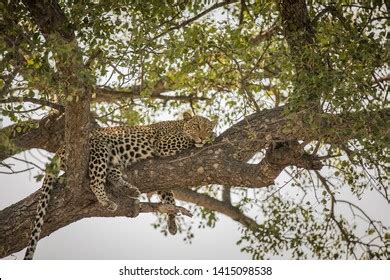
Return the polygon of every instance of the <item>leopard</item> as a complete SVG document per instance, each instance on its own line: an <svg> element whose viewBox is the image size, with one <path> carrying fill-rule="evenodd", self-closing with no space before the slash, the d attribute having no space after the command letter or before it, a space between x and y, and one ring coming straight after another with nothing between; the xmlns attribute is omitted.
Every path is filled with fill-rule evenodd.
<svg viewBox="0 0 390 280"><path fill-rule="evenodd" d="M117 208L117 204L108 198L105 188L112 183L117 186L129 188L132 197L138 199L140 192L138 188L126 181L122 171L127 167L137 162L154 157L164 157L173 156L180 152L193 147L200 148L214 140L215 134L213 130L217 122L201 116L185 112L182 119L178 120L165 121L144 125L122 126L98 128L91 131L89 137L89 158L88 173L90 181L90 187L100 205L113 213ZM53 168L46 168L35 217L24 259L29 261L33 258L44 222L44 218L49 206L51 192L58 179L58 172ZM66 145L62 145L57 151L54 157L57 168L66 172ZM157 191L162 204L175 205L174 195L172 191ZM167 228L173 236L177 231L177 227L175 214L168 214Z"/></svg>

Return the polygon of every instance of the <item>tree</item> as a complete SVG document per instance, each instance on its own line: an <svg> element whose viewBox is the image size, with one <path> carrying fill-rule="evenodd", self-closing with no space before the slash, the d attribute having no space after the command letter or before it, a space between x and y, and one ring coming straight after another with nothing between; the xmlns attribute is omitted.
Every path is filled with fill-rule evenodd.
<svg viewBox="0 0 390 280"><path fill-rule="evenodd" d="M15 123L0 130L0 159L4 160L19 152L38 147L54 153L61 143L67 143L70 164L65 185L55 190L42 237L85 217L122 216L135 217L141 212L154 212L162 209L158 204L131 201L125 189L108 189L119 208L115 213L108 212L98 204L89 188L86 174L88 153L88 130L98 126L145 123L154 120L160 111L175 113L188 109L211 118L218 115L220 128L226 128L211 145L200 150L192 149L175 157L141 162L126 169L127 180L144 192L175 188L176 198L196 204L194 211L211 227L215 224L215 213L222 213L237 221L242 231L242 237L237 244L256 259L287 253L293 258L388 258L390 233L384 222L371 217L359 204L341 197L340 190L350 190L355 197L360 198L373 191L380 194L380 199L388 204L390 112L388 105L389 55L386 39L389 15L388 1L344 1L330 2L297 0L259 1L108 1L36 0L4 1L0 3L1 56L0 103L1 114ZM0 211L0 256L4 257L25 247L36 207L38 192ZM282 173L290 175L291 183L275 186L275 179ZM286 186L299 197L293 199L280 190ZM32 113L38 109L49 113L39 120ZM181 221L182 231L186 231L186 223ZM256 208L256 215L245 210ZM27 104L34 104L33 109L26 109ZM348 206L350 210L341 212L343 206ZM12 168L3 163L2 169Z"/></svg>

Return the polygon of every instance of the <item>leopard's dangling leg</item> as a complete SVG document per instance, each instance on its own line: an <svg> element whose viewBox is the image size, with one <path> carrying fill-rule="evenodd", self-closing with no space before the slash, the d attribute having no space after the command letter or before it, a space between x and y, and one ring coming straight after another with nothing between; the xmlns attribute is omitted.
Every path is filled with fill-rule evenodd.
<svg viewBox="0 0 390 280"><path fill-rule="evenodd" d="M90 187L100 204L105 207L110 211L116 211L117 207L117 204L109 199L105 191L104 187L106 180L108 164L108 155L109 153L107 147L103 144L96 141L91 141L90 158L89 163L89 167Z"/></svg>
<svg viewBox="0 0 390 280"><path fill-rule="evenodd" d="M175 206L175 202L174 195L172 191L158 191L157 194L159 195L161 203ZM176 215L174 214L168 214L168 230L172 236L176 234L178 229L176 221Z"/></svg>

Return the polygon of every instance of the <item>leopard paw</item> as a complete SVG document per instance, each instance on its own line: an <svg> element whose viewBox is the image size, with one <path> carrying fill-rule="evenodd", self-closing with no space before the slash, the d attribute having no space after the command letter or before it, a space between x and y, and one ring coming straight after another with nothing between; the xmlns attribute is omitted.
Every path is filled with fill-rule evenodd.
<svg viewBox="0 0 390 280"><path fill-rule="evenodd" d="M137 198L138 200L138 198L141 194L138 188L134 187L130 186L132 187L129 187L130 192L130 196L133 198Z"/></svg>
<svg viewBox="0 0 390 280"><path fill-rule="evenodd" d="M110 200L109 200L102 205L107 208L109 211L114 212L116 211L118 207L116 203Z"/></svg>

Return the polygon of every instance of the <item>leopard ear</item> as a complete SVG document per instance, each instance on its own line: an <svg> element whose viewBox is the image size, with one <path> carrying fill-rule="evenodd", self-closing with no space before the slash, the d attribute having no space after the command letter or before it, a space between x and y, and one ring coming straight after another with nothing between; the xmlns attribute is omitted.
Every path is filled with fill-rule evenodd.
<svg viewBox="0 0 390 280"><path fill-rule="evenodd" d="M184 120L188 120L192 118L192 114L188 111L187 111L183 113L183 118Z"/></svg>

